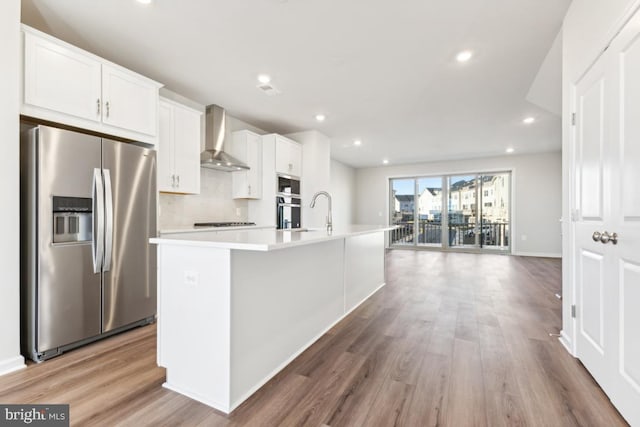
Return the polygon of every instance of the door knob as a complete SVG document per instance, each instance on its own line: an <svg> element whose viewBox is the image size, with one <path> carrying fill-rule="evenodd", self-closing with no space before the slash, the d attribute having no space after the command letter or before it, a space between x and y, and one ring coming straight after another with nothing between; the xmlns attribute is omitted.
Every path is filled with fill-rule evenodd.
<svg viewBox="0 0 640 427"><path fill-rule="evenodd" d="M618 240L618 236L615 232L610 234L606 231L601 235L600 240L603 244L606 244L610 242L616 245Z"/></svg>
<svg viewBox="0 0 640 427"><path fill-rule="evenodd" d="M592 236L592 238L594 242L598 242L602 240L601 239L602 234L600 232L596 231L595 231Z"/></svg>

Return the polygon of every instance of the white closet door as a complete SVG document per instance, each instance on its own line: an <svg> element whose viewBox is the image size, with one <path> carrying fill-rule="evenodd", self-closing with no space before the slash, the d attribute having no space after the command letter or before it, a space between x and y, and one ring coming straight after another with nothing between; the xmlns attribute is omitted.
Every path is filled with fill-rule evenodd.
<svg viewBox="0 0 640 427"><path fill-rule="evenodd" d="M575 179L573 207L577 216L574 226L574 232L577 321L576 347L577 355L620 412L631 425L640 425L640 14L636 14L628 23L594 65L575 86L576 120L574 140L574 165ZM596 240L592 238L595 231L605 236Z"/></svg>
<svg viewBox="0 0 640 427"><path fill-rule="evenodd" d="M615 380L615 385L609 394L614 404L631 425L640 425L640 14L636 14L614 41L607 52L611 58L612 81L614 88L612 95L612 112L615 118L612 123L611 152L614 157L611 169L612 180L611 221L608 225L610 233L617 232L618 243L613 249L612 259L614 268L607 283L607 292L611 293L616 305L611 319L616 325L616 347L614 355L612 376Z"/></svg>
<svg viewBox="0 0 640 427"><path fill-rule="evenodd" d="M616 340L612 316L613 300L607 290L612 272L610 252L611 248L593 239L594 233L603 231L609 215L608 205L610 178L605 172L610 161L608 137L611 117L608 101L611 84L607 75L607 58L603 55L577 84L575 89L576 107L574 158L575 177L573 209L576 216L574 225L577 328L577 352L582 362L606 392L611 388L611 373L610 356Z"/></svg>

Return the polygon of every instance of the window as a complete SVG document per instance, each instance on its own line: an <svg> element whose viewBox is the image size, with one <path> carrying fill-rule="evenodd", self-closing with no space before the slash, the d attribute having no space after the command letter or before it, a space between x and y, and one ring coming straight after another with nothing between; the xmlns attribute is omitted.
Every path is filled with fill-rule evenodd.
<svg viewBox="0 0 640 427"><path fill-rule="evenodd" d="M390 245L406 247L431 246L451 249L455 247L510 251L510 172L501 172L490 174L474 174L390 179L390 223L399 227L390 233Z"/></svg>

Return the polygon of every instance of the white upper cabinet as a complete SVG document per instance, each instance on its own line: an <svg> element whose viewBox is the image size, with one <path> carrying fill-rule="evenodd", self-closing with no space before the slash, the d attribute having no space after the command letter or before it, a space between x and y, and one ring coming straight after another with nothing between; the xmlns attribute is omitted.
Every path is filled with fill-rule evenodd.
<svg viewBox="0 0 640 427"><path fill-rule="evenodd" d="M294 176L297 177L301 177L302 173L302 148L300 144L280 135L276 135L276 141L275 148L276 152L275 163L276 173Z"/></svg>
<svg viewBox="0 0 640 427"><path fill-rule="evenodd" d="M158 154L158 189L162 192L196 194L200 193L200 161L201 123L203 112L195 110L183 105L163 98L160 102L160 113L159 134L157 150Z"/></svg>
<svg viewBox="0 0 640 427"><path fill-rule="evenodd" d="M83 119L100 122L101 118L101 63L97 60L75 50L69 49L58 44L26 32L24 41L25 45L24 50L24 103Z"/></svg>
<svg viewBox="0 0 640 427"><path fill-rule="evenodd" d="M102 113L103 122L108 125L153 136L157 134L158 118L157 112L158 106L158 87L154 82L122 68L103 64L102 69L102 93L104 107Z"/></svg>
<svg viewBox="0 0 640 427"><path fill-rule="evenodd" d="M154 81L41 32L23 25L24 49L23 86L21 113L26 116L37 118L151 144L156 144L158 131L158 111L159 89L162 85Z"/></svg>
<svg viewBox="0 0 640 427"><path fill-rule="evenodd" d="M158 191L163 192L171 192L175 191L175 160L174 152L175 148L174 135L174 109L172 105L161 98L159 105L159 130L158 141L156 146L157 152L157 183Z"/></svg>
<svg viewBox="0 0 640 427"><path fill-rule="evenodd" d="M232 194L234 199L258 199L262 198L262 141L261 135L245 130L233 132L230 150L230 154L248 165L251 169L232 172Z"/></svg>

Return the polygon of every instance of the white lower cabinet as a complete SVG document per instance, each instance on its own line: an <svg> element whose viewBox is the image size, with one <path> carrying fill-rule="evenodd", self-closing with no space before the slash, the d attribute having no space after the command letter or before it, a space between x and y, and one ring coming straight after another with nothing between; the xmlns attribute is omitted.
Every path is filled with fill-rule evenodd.
<svg viewBox="0 0 640 427"><path fill-rule="evenodd" d="M232 194L234 199L258 199L262 198L262 143L261 136L250 131L244 130L234 132L230 148L230 154L247 164L250 169L246 170L232 172Z"/></svg>
<svg viewBox="0 0 640 427"><path fill-rule="evenodd" d="M158 174L158 191L163 192L194 194L200 194L200 153L202 112L161 97L160 104L160 122L157 152L158 164L157 170Z"/></svg>

